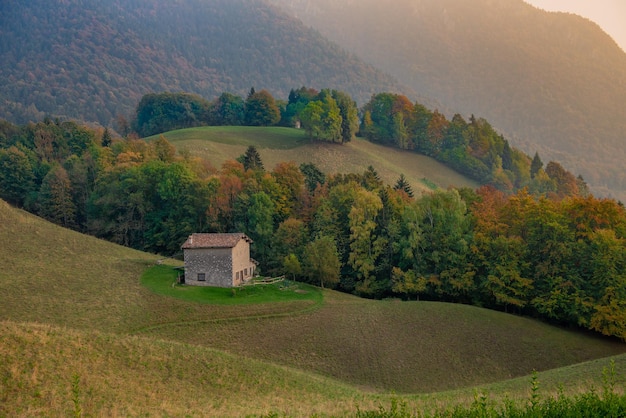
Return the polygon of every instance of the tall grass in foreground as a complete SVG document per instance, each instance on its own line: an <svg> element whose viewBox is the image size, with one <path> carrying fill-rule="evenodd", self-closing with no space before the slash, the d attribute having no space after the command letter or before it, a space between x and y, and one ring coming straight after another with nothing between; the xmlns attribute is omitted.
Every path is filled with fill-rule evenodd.
<svg viewBox="0 0 626 418"><path fill-rule="evenodd" d="M532 374L530 385L530 395L525 401L519 402L508 399L499 402L491 402L485 392L476 392L473 402L468 406L455 406L430 412L412 410L406 402L393 397L388 408L382 405L376 410L362 411L357 408L356 418L410 418L415 417L430 418L501 417L513 418L522 417L562 418L567 417L626 417L626 394L615 392L616 379L615 364L612 360L610 365L602 370L602 388L600 392L593 388L584 393L568 397L561 389L557 396L548 396L542 397L537 373Z"/></svg>

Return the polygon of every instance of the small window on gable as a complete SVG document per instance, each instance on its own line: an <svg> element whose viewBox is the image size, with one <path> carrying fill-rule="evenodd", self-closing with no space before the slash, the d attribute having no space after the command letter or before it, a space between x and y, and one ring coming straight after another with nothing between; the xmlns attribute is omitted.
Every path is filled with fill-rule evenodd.
<svg viewBox="0 0 626 418"><path fill-rule="evenodd" d="M205 281L205 273L198 273L197 276L197 280L200 281Z"/></svg>

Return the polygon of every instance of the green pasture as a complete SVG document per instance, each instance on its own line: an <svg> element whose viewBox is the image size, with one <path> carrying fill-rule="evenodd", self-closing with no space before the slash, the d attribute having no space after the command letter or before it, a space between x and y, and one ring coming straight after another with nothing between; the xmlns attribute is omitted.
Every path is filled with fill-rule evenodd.
<svg viewBox="0 0 626 418"><path fill-rule="evenodd" d="M277 414L281 416L343 416L356 414L356 407L370 411L395 399L408 404L413 412L473 404L479 392L494 401L514 400L528 402L530 375L537 369L542 393L574 395L603 387L602 370L614 360L616 389L626 387L626 345L619 341L549 325L534 320L469 306L430 302L374 301L293 282L247 289L200 289L175 285L176 271L170 263L157 264L158 257L103 241L53 225L0 200L0 416L68 416L80 409L84 416L236 416Z"/></svg>
<svg viewBox="0 0 626 418"><path fill-rule="evenodd" d="M386 147L358 138L346 144L335 144L323 142L311 142L306 137L305 131L301 129L278 127L264 127L219 126L190 128L162 133L180 152L186 152L209 161L215 168L220 168L224 161L236 158L243 154L248 146L253 145L259 151L266 169L271 170L280 162L313 163L323 171L330 174L345 173L362 173L370 164L376 169L383 181L389 184L395 184L400 174L404 174L415 192L425 191L452 186L476 188L479 184L431 158L409 151ZM149 140L159 137L153 136Z"/></svg>
<svg viewBox="0 0 626 418"><path fill-rule="evenodd" d="M166 265L155 265L146 270L142 275L141 283L155 293L160 295L177 298L190 302L225 305L239 305L296 301L312 301L319 305L322 300L322 293L320 289L306 284L285 280L271 284L252 284L233 288L225 288L205 286L191 286L178 283L178 276L182 270Z"/></svg>

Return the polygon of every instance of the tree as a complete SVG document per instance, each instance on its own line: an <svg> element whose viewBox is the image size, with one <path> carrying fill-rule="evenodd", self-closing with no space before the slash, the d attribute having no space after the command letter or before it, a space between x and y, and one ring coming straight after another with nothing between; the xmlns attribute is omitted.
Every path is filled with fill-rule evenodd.
<svg viewBox="0 0 626 418"><path fill-rule="evenodd" d="M75 222L76 208L72 198L72 189L69 177L65 169L59 165L55 165L44 178L40 189L39 200L40 211L41 215L50 221L65 227L75 227Z"/></svg>
<svg viewBox="0 0 626 418"><path fill-rule="evenodd" d="M424 277L419 275L412 269L405 272L395 266L392 270L392 291L409 297L413 296L419 299L419 294L425 292L427 288L427 281Z"/></svg>
<svg viewBox="0 0 626 418"><path fill-rule="evenodd" d="M505 312L509 312L507 307L512 306L520 309L526 306L531 298L533 287L533 280L523 277L525 273L525 243L518 237L499 236L494 239L476 239L477 248L481 249L487 276L483 286L496 305L504 306Z"/></svg>
<svg viewBox="0 0 626 418"><path fill-rule="evenodd" d="M162 161L168 163L174 162L176 151L175 147L162 135L159 135L159 137L156 141L152 142L152 145L157 158Z"/></svg>
<svg viewBox="0 0 626 418"><path fill-rule="evenodd" d="M23 205L29 193L35 190L35 177L33 168L29 159L25 152L19 149L15 146L12 146L7 149L0 149L0 197L14 204L21 206Z"/></svg>
<svg viewBox="0 0 626 418"><path fill-rule="evenodd" d="M273 96L266 90L262 90L257 92L252 89L245 103L245 121L247 126L272 126L279 122L280 118L280 111Z"/></svg>
<svg viewBox="0 0 626 418"><path fill-rule="evenodd" d="M571 173L563 168L558 162L550 161L547 165L545 171L548 176L556 183L556 192L559 197L572 196L578 195L579 191L578 186L578 182L575 176Z"/></svg>
<svg viewBox="0 0 626 418"><path fill-rule="evenodd" d="M307 104L300 114L300 118L302 125L306 132L310 140L318 139L322 137L323 133L323 125L322 121L324 110L321 101L314 101Z"/></svg>
<svg viewBox="0 0 626 418"><path fill-rule="evenodd" d="M134 128L140 136L145 137L175 129L197 126L206 123L206 116L211 103L199 96L187 93L164 93L156 94L152 93L143 96L136 108L136 114L134 122Z"/></svg>
<svg viewBox="0 0 626 418"><path fill-rule="evenodd" d="M242 162L245 170L264 171L264 168L261 157L258 151L254 145L250 145L243 156Z"/></svg>
<svg viewBox="0 0 626 418"><path fill-rule="evenodd" d="M417 273L429 278L435 292L444 297L452 298L456 300L463 300L468 297L474 285L471 269L467 262L467 257L471 236L471 231L465 203L455 189L448 191L438 191L424 196L416 202L419 209L421 233L421 238L418 253Z"/></svg>
<svg viewBox="0 0 626 418"><path fill-rule="evenodd" d="M543 163L539 156L537 152L536 152L533 158L531 163L530 170L531 179L534 179L537 174L543 167Z"/></svg>
<svg viewBox="0 0 626 418"><path fill-rule="evenodd" d="M295 90L291 89L288 98L288 102L281 116L281 125L292 127L297 126L297 122L301 122L301 114L303 110L310 102L318 99L319 92L317 90L310 88L303 87Z"/></svg>
<svg viewBox="0 0 626 418"><path fill-rule="evenodd" d="M408 149L408 142L404 135L408 134L409 130L408 126L412 125L414 107L408 99L404 96L391 93L380 93L372 96L372 99L363 108L364 117L360 130L361 134L371 141L391 145L400 145L405 144Z"/></svg>
<svg viewBox="0 0 626 418"><path fill-rule="evenodd" d="M406 178L402 172L396 183L394 187L395 190L403 191L408 196L412 198L414 197L413 191L411 186L406 179Z"/></svg>
<svg viewBox="0 0 626 418"><path fill-rule="evenodd" d="M377 225L376 220L378 214L383 207L382 201L378 195L367 190L361 189L357 193L352 207L349 214L350 236L350 248L349 263L356 273L358 282L357 289L362 293L368 294L375 291L373 272L374 272L378 258L381 255L384 244L383 240L374 233Z"/></svg>
<svg viewBox="0 0 626 418"><path fill-rule="evenodd" d="M245 205L247 207L243 214L243 219L238 219L237 226L254 240L254 255L261 264L261 268L267 268L270 262L269 258L271 246L271 241L274 231L274 224L273 220L275 209L275 204L265 192L261 191L251 195Z"/></svg>
<svg viewBox="0 0 626 418"><path fill-rule="evenodd" d="M617 237L613 229L598 229L590 237L590 244L588 248L590 269L590 278L584 284L587 289L586 295L590 296L592 300L593 310L589 323L589 327L605 335L616 336L626 341L626 276L624 272L626 268L626 243L624 239Z"/></svg>
<svg viewBox="0 0 626 418"><path fill-rule="evenodd" d="M277 164L272 172L272 178L276 181L278 188L277 192L281 195L276 197L281 201L281 210L279 215L281 219L297 215L301 209L305 206L306 198L306 191L305 187L304 176L297 166L292 162L282 162Z"/></svg>
<svg viewBox="0 0 626 418"><path fill-rule="evenodd" d="M342 142L342 118L340 109L331 95L326 92L321 100L312 101L308 103L301 113L300 117L303 127L306 131L310 139L324 140L331 142Z"/></svg>
<svg viewBox="0 0 626 418"><path fill-rule="evenodd" d="M323 129L323 139L324 139L330 142L342 142L342 123L343 121L340 109L333 97L328 95L322 100L324 113L322 117Z"/></svg>
<svg viewBox="0 0 626 418"><path fill-rule="evenodd" d="M402 113L397 113L393 116L392 129L392 134L395 141L395 146L402 149L408 149L410 144L409 137L410 136Z"/></svg>
<svg viewBox="0 0 626 418"><path fill-rule="evenodd" d="M309 192L313 192L319 185L323 185L326 180L324 173L313 163L302 163L299 168L305 177L305 183Z"/></svg>
<svg viewBox="0 0 626 418"><path fill-rule="evenodd" d="M435 110L432 114L426 132L426 141L422 143L421 151L431 156L439 156L444 142L445 134L449 124L444 115Z"/></svg>
<svg viewBox="0 0 626 418"><path fill-rule="evenodd" d="M244 124L245 116L245 104L242 97L225 92L220 95L213 103L211 107L209 121L210 125L218 125L239 126Z"/></svg>
<svg viewBox="0 0 626 418"><path fill-rule="evenodd" d="M358 110L356 103L348 94L337 90L332 90L332 98L336 101L341 117L341 142L344 143L351 141L354 137L359 127Z"/></svg>
<svg viewBox="0 0 626 418"><path fill-rule="evenodd" d="M139 166L129 168L118 168L102 175L96 185L95 189L91 195L88 207L88 228L91 233L119 244L144 249L145 215L151 210L150 203L146 201L144 194L144 183Z"/></svg>
<svg viewBox="0 0 626 418"><path fill-rule="evenodd" d="M110 146L112 142L112 138L108 128L105 128L105 129L102 135L101 142L102 147L108 147Z"/></svg>
<svg viewBox="0 0 626 418"><path fill-rule="evenodd" d="M242 163L232 160L224 163L218 178L219 182L214 200L207 210L208 215L212 222L211 226L216 230L222 232L228 232L235 228L234 221L234 208L237 200L243 189L244 173L245 170Z"/></svg>
<svg viewBox="0 0 626 418"><path fill-rule="evenodd" d="M160 254L174 254L180 250L180 244L190 234L202 228L203 215L208 202L204 197L205 188L190 169L183 162L169 163L158 160L153 160L139 167L142 183L144 199L149 203L151 209L145 214L145 230L144 234L146 249Z"/></svg>
<svg viewBox="0 0 626 418"><path fill-rule="evenodd" d="M332 287L339 282L340 272L340 263L335 242L330 236L322 236L309 243L306 248L305 265L305 273L313 280L319 282L322 289L326 286Z"/></svg>
<svg viewBox="0 0 626 418"><path fill-rule="evenodd" d="M297 275L300 275L302 272L302 268L300 262L298 258L295 254L291 253L283 258L283 266L285 273L291 275L293 280L295 280Z"/></svg>
<svg viewBox="0 0 626 418"><path fill-rule="evenodd" d="M298 259L302 259L304 253L304 249L309 240L308 227L302 220L294 218L288 218L279 225L272 238L271 249L271 267L279 268L284 258L290 254L294 254Z"/></svg>
<svg viewBox="0 0 626 418"><path fill-rule="evenodd" d="M366 189L372 191L378 189L382 187L383 183L378 173L372 165L369 165L363 174L362 179L362 186Z"/></svg>
<svg viewBox="0 0 626 418"><path fill-rule="evenodd" d="M540 168L535 174L528 186L528 191L536 195L544 195L556 192L557 187L555 180L551 179L544 170L543 168Z"/></svg>

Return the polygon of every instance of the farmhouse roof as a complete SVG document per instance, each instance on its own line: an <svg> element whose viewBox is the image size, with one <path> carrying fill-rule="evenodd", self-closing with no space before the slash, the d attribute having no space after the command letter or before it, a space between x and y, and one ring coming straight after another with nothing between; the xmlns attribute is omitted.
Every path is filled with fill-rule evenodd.
<svg viewBox="0 0 626 418"><path fill-rule="evenodd" d="M182 249L202 248L234 248L242 239L247 241L248 243L252 243L252 241L246 234L240 233L194 233L188 237L188 238L182 246Z"/></svg>

